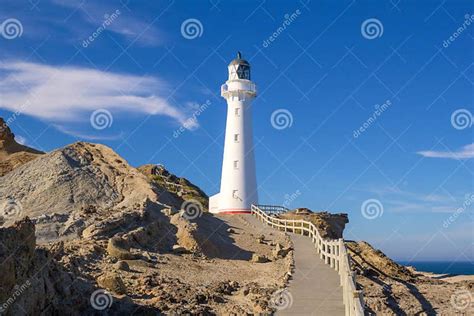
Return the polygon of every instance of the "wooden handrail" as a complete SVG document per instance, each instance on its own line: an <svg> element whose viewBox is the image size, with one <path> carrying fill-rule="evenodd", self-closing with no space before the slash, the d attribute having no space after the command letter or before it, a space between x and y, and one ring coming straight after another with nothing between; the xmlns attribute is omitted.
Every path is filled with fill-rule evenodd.
<svg viewBox="0 0 474 316"><path fill-rule="evenodd" d="M345 245L343 238L337 239L332 239L322 238L317 228L313 223L303 220L298 220L282 219L268 214L278 213L289 211L285 207L270 205L251 205L251 212L260 220L270 226L286 232L289 231L303 235L307 235L315 245L316 251L325 264L329 265L339 273L341 285L343 289L343 300L345 307L345 315L350 316L360 316L364 315L364 305L363 298L360 291L358 291L355 282L355 275L350 266L350 258Z"/></svg>

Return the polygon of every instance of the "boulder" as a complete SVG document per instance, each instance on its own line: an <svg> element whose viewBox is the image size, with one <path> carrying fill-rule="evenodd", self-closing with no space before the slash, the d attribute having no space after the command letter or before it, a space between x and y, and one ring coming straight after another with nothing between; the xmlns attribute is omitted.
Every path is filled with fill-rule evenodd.
<svg viewBox="0 0 474 316"><path fill-rule="evenodd" d="M129 271L129 266L127 262L125 261L119 260L121 261L116 262L114 265L115 269L125 271Z"/></svg>
<svg viewBox="0 0 474 316"><path fill-rule="evenodd" d="M276 258L282 258L286 257L289 252L292 249L290 248L286 248L286 249L280 244L278 242L272 252L273 257Z"/></svg>
<svg viewBox="0 0 474 316"><path fill-rule="evenodd" d="M117 273L109 272L100 276L97 280L98 285L103 288L117 294L126 294L126 288L121 278Z"/></svg>
<svg viewBox="0 0 474 316"><path fill-rule="evenodd" d="M130 252L130 248L122 238L117 236L109 239L107 250L109 256L114 257L118 259L124 260L128 260L135 259L136 256Z"/></svg>
<svg viewBox="0 0 474 316"><path fill-rule="evenodd" d="M251 261L251 262L258 263L264 263L269 261L268 258L263 255L259 255L254 253L252 256Z"/></svg>
<svg viewBox="0 0 474 316"><path fill-rule="evenodd" d="M187 249L179 245L173 245L172 249L174 253L181 254L187 253L188 252Z"/></svg>

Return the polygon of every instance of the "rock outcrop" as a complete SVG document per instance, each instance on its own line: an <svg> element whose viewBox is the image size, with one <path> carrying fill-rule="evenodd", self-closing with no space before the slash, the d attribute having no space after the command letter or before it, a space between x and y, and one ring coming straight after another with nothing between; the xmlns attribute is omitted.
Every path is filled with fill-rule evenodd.
<svg viewBox="0 0 474 316"><path fill-rule="evenodd" d="M15 135L11 131L6 122L0 117L0 177L20 166L36 158L44 152L42 152L37 150L20 144L15 141Z"/></svg>
<svg viewBox="0 0 474 316"><path fill-rule="evenodd" d="M28 215L37 225L37 236L40 241L75 238L83 233L90 237L106 230L115 231L123 227L138 227L152 212L157 213L164 208L179 207L180 203L173 195L166 192L157 193L157 189L139 172L109 148L103 145L79 142L41 156L30 163L23 165L3 176L0 185L0 202L14 204L16 212L2 215L6 226Z"/></svg>
<svg viewBox="0 0 474 316"><path fill-rule="evenodd" d="M346 245L351 256L352 267L356 272L356 280L358 288L362 289L368 314L387 315L464 315L472 314L472 308L468 306L470 301L464 306L456 301L462 299L462 293L468 297L474 286L474 281L465 281L452 284L438 279L427 276L421 273L417 274L412 270L393 261L382 252L374 248L366 242L360 242L346 241Z"/></svg>
<svg viewBox="0 0 474 316"><path fill-rule="evenodd" d="M382 252L374 248L368 243L363 241L359 242L350 241L346 241L346 245L349 253L352 259L353 267L360 274L378 276L382 275L385 276L406 281L414 280L414 274L404 266L398 264L389 258Z"/></svg>
<svg viewBox="0 0 474 316"><path fill-rule="evenodd" d="M156 165L148 164L137 168L138 170L144 174L162 191L169 192L175 195L177 199L179 199L183 202L193 200L198 201L205 212L208 208L208 197L200 188L189 181L185 178L179 177L171 173L162 165Z"/></svg>
<svg viewBox="0 0 474 316"><path fill-rule="evenodd" d="M77 279L73 274L68 272L54 260L50 252L44 249L37 249L35 242L35 230L34 225L30 220L26 219L6 228L0 228L0 313L8 315L27 315L52 314L60 308L65 314L78 315L83 311L87 311L88 305L87 298L81 294L93 291L92 285Z"/></svg>
<svg viewBox="0 0 474 316"><path fill-rule="evenodd" d="M282 218L289 219L302 219L313 223L317 227L321 237L326 238L335 239L342 238L345 225L349 222L347 214L343 213L334 214L327 212L314 212L306 208L300 208L278 215Z"/></svg>

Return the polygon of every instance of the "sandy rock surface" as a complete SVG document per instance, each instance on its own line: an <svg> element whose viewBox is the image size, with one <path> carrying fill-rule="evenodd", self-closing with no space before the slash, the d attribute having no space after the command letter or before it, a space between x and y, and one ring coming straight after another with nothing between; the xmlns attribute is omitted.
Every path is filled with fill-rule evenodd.
<svg viewBox="0 0 474 316"><path fill-rule="evenodd" d="M420 273L413 269L398 264L386 256L380 251L375 249L369 244L365 242L345 242L352 258L352 264L357 273L356 280L359 287L363 290L365 303L370 314L385 315L472 315L474 311L474 302L471 298L474 292L474 281L460 278L459 282L450 282L439 279L434 274Z"/></svg>
<svg viewBox="0 0 474 316"><path fill-rule="evenodd" d="M155 313L172 314L241 314L270 313L273 309L269 302L273 293L284 286L287 281L292 261L291 243L288 237L278 232L262 238L261 227L252 225L244 215L217 217L201 210L191 217L180 209L183 199L173 192L163 190L106 146L86 143L76 143L41 156L9 172L0 179L0 200L4 205L0 227L0 301L7 315L28 314L95 314L99 309L100 297L105 298L107 312L111 314ZM266 262L251 262L254 255L266 258ZM24 286L18 294L17 288Z"/></svg>

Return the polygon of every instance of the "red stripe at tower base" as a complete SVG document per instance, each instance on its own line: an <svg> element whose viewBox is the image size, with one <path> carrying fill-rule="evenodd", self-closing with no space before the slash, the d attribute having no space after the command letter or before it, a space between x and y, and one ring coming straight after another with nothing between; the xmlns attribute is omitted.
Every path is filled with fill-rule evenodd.
<svg viewBox="0 0 474 316"><path fill-rule="evenodd" d="M251 214L251 210L249 209L226 209L222 210L218 210L220 211L214 214Z"/></svg>

